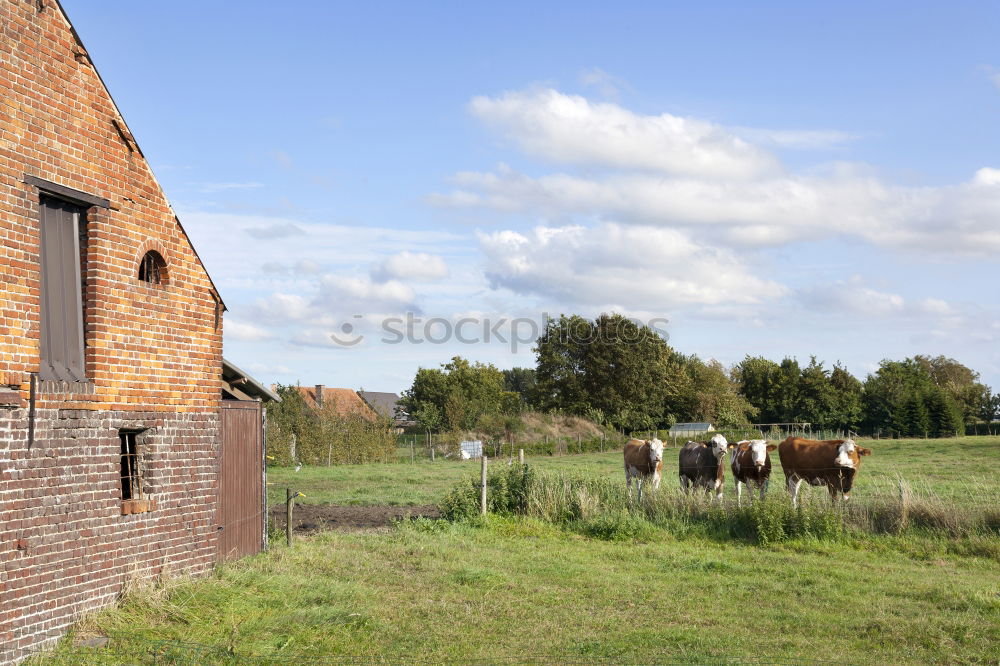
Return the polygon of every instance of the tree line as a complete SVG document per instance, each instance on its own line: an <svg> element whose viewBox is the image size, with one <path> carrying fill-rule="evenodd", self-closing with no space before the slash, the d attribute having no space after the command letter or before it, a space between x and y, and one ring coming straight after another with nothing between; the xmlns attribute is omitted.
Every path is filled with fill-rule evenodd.
<svg viewBox="0 0 1000 666"><path fill-rule="evenodd" d="M805 366L792 357L779 362L750 355L732 367L675 350L658 333L619 314L604 314L592 320L574 314L550 321L535 345L536 367L505 370L457 357L436 369L420 368L400 404L421 427L436 431L481 430L499 433L516 428L516 415L525 409L581 415L603 425L627 431L663 428L678 422L711 422L718 428L742 428L754 423L809 423L813 429L831 429L901 437L963 435L966 425L994 420L1000 412L1000 397L981 381L978 373L953 359L918 355L898 361L886 360L862 382L838 363L829 368L814 356Z"/></svg>

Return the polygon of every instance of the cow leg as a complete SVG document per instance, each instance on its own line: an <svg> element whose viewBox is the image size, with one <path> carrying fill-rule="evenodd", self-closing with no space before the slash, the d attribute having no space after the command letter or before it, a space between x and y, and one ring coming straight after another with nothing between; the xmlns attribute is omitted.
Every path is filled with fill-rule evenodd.
<svg viewBox="0 0 1000 666"><path fill-rule="evenodd" d="M793 477L788 479L787 483L787 487L792 499L793 507L798 507L797 497L802 480Z"/></svg>
<svg viewBox="0 0 1000 666"><path fill-rule="evenodd" d="M641 475L636 477L636 483L638 491L638 502L642 502L643 479Z"/></svg>
<svg viewBox="0 0 1000 666"><path fill-rule="evenodd" d="M653 491L657 491L660 484L661 478L661 472L655 472L652 478Z"/></svg>
<svg viewBox="0 0 1000 666"><path fill-rule="evenodd" d="M766 494L769 482L768 480L764 480L759 486L760 499L763 503Z"/></svg>
<svg viewBox="0 0 1000 666"><path fill-rule="evenodd" d="M626 478L627 492L629 500L631 500L632 492L632 477L628 466L626 463L625 468L625 474Z"/></svg>
<svg viewBox="0 0 1000 666"><path fill-rule="evenodd" d="M713 487L716 493L715 499L721 502L723 499L723 482L718 479L716 479L713 484Z"/></svg>
<svg viewBox="0 0 1000 666"><path fill-rule="evenodd" d="M742 485L743 485L739 479L734 478L736 490L737 500L738 506L741 507L742 503ZM752 502L752 492L751 494L751 504Z"/></svg>
<svg viewBox="0 0 1000 666"><path fill-rule="evenodd" d="M681 490L686 494L690 493L689 492L689 488L688 479L685 475L679 475L679 481Z"/></svg>

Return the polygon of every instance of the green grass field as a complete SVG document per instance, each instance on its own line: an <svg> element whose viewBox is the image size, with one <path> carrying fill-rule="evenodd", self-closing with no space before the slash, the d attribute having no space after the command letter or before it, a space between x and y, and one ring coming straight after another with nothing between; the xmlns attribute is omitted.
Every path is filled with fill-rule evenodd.
<svg viewBox="0 0 1000 666"><path fill-rule="evenodd" d="M208 578L167 580L156 586L132 589L120 606L87 618L76 628L80 635L103 634L112 639L104 649L72 647L70 638L39 663L394 663L480 660L484 663L992 663L1000 661L1000 539L995 532L953 539L942 533L918 530L900 534L846 534L834 539L796 538L768 545L649 526L632 538L605 541L535 518L493 516L461 523L421 520L371 532L330 532L301 538L291 550L277 542L270 552L220 567ZM989 466L1000 450L1000 437L954 440L868 442L876 453L865 462L853 497L893 492L900 475L915 489L949 502L997 502L1000 481ZM289 483L308 494L307 501L418 504L435 502L457 481L476 473L478 462L271 470L272 490ZM536 459L537 467L623 483L617 453ZM779 468L771 493L786 501Z"/></svg>
<svg viewBox="0 0 1000 666"><path fill-rule="evenodd" d="M873 455L865 459L853 494L859 501L867 494L895 493L899 476L906 480L915 493L932 495L956 504L981 503L1000 505L1000 479L992 468L1000 451L1000 437L985 436L938 440L864 440L860 444L873 450ZM436 503L458 479L479 473L479 461L440 461L432 462L319 467L303 467L298 473L292 468L271 467L268 471L268 495L270 505L284 502L286 486L305 493L304 503L379 505L420 505ZM529 458L528 462L542 469L624 481L621 451L611 453ZM672 490L676 488L677 448L667 448L665 452L663 487ZM774 467L770 493L784 493L783 478L776 454L772 454ZM726 495L734 495L731 475L727 474ZM505 464L506 459L497 459L490 464Z"/></svg>

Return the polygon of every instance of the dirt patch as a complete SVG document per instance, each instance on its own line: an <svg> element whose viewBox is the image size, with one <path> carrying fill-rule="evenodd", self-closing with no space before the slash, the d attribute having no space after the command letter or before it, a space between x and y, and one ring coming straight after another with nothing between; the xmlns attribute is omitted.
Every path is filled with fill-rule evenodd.
<svg viewBox="0 0 1000 666"><path fill-rule="evenodd" d="M327 530L346 530L369 529L389 526L393 521L420 517L439 518L441 514L435 505L411 506L352 506L305 504L296 504L294 508L293 527L296 533L306 533ZM274 526L281 530L285 530L286 518L285 505L271 507L271 516Z"/></svg>

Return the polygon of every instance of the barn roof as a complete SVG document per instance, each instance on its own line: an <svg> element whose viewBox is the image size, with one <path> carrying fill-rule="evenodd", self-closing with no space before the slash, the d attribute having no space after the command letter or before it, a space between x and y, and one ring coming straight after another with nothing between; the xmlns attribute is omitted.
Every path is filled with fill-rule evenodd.
<svg viewBox="0 0 1000 666"><path fill-rule="evenodd" d="M252 399L257 399L267 402L280 402L281 398L277 393L265 386L229 361L223 357L222 376L222 389L224 398L241 400Z"/></svg>

